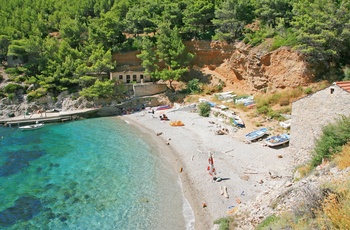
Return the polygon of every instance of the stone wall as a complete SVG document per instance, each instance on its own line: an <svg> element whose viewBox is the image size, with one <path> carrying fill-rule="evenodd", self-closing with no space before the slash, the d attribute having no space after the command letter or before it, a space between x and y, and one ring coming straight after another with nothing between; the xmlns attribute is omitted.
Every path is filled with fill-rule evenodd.
<svg viewBox="0 0 350 230"><path fill-rule="evenodd" d="M335 85L334 85L301 99L292 104L292 118L290 147L295 158L295 163L302 164L311 158L311 152L314 146L316 140L322 132L322 128L328 124L333 122L342 115L350 116L350 93Z"/></svg>
<svg viewBox="0 0 350 230"><path fill-rule="evenodd" d="M164 84L160 83L155 84L153 83L146 83L142 84L134 84L133 86L134 96L139 97L144 96L148 96L157 94L165 92L167 90L167 86L164 82Z"/></svg>

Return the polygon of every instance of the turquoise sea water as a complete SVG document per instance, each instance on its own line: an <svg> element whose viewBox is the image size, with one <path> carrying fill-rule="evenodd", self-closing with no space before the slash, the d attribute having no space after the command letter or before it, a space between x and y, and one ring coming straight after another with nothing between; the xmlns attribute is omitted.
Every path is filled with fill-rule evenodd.
<svg viewBox="0 0 350 230"><path fill-rule="evenodd" d="M16 128L0 127L0 228L11 229L189 229L192 221L190 208L183 196L179 179L177 173L172 170L169 163L155 144L148 140L146 135L117 117L109 117L83 120L65 123L47 124L44 128L31 131L20 131Z"/></svg>

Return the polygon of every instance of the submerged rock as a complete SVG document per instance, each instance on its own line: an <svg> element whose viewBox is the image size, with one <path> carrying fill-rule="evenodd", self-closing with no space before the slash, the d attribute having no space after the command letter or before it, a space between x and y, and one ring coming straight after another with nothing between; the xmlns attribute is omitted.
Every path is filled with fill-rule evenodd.
<svg viewBox="0 0 350 230"><path fill-rule="evenodd" d="M0 226L5 227L9 227L19 221L27 221L31 219L36 215L41 212L41 211L43 207L41 202L38 198L30 196L26 196L18 199L13 206L4 210L0 212Z"/></svg>
<svg viewBox="0 0 350 230"><path fill-rule="evenodd" d="M43 151L15 151L11 152L7 152L7 158L6 162L2 165L0 167L0 177L4 177L15 174L19 172L23 169L29 166L29 162L39 158L45 154L45 152Z"/></svg>

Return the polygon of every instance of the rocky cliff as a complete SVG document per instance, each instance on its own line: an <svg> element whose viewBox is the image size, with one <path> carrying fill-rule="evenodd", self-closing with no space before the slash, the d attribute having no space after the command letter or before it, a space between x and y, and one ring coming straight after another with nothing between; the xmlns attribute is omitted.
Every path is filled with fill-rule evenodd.
<svg viewBox="0 0 350 230"><path fill-rule="evenodd" d="M205 62L214 75L224 81L225 81L227 86L232 89L244 89L247 91L255 91L259 90L272 91L289 87L295 88L294 87L307 85L311 83L314 79L315 74L312 68L312 66L307 63L304 56L298 52L286 47L282 47L274 51L269 52L269 47L264 46L252 47L243 43L231 44L231 52L229 58L223 58L221 63L211 61L216 57L216 52L208 56ZM223 53L226 48L229 45L225 45L221 47ZM201 53L199 46L198 53ZM204 60L200 61L199 66ZM218 47L221 45L217 44L215 45Z"/></svg>

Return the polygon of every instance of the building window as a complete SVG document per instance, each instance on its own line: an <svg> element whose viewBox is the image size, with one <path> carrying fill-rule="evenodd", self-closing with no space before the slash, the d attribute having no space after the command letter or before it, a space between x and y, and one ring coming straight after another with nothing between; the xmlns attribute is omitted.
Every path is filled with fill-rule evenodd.
<svg viewBox="0 0 350 230"><path fill-rule="evenodd" d="M330 93L333 94L334 92L334 88L330 88Z"/></svg>
<svg viewBox="0 0 350 230"><path fill-rule="evenodd" d="M123 75L119 75L119 80L123 80Z"/></svg>
<svg viewBox="0 0 350 230"><path fill-rule="evenodd" d="M133 81L137 81L137 75L133 75Z"/></svg>
<svg viewBox="0 0 350 230"><path fill-rule="evenodd" d="M126 83L130 83L130 75L126 75Z"/></svg>
<svg viewBox="0 0 350 230"><path fill-rule="evenodd" d="M144 77L141 73L140 78L140 79L144 79Z"/></svg>

